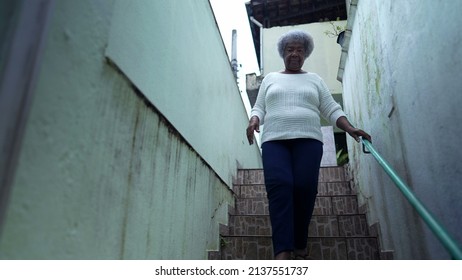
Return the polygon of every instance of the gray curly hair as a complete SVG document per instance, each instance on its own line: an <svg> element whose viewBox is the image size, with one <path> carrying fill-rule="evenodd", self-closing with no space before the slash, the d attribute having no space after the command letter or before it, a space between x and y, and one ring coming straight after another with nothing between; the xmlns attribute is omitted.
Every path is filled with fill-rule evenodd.
<svg viewBox="0 0 462 280"><path fill-rule="evenodd" d="M299 30L292 30L282 35L279 39L277 45L278 51L281 58L283 58L284 52L284 50L286 46L289 42L300 42L304 45L305 53L305 59L309 57L309 56L312 52L314 48L314 42L312 37L309 33Z"/></svg>

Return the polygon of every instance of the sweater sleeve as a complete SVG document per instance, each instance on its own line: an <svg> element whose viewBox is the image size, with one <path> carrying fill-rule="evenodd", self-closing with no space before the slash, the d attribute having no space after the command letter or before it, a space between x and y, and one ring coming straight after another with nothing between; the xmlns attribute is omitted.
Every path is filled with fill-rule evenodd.
<svg viewBox="0 0 462 280"><path fill-rule="evenodd" d="M266 104L265 100L266 98L266 86L265 79L263 79L259 89L256 101L253 108L252 108L250 116L256 116L258 117L260 121L260 125L264 125L264 118L266 114Z"/></svg>
<svg viewBox="0 0 462 280"><path fill-rule="evenodd" d="M341 117L346 115L339 104L334 100L327 86L324 81L320 77L319 88L319 92L320 104L319 109L321 114L324 118L330 122L330 124L336 127L336 123L337 119Z"/></svg>

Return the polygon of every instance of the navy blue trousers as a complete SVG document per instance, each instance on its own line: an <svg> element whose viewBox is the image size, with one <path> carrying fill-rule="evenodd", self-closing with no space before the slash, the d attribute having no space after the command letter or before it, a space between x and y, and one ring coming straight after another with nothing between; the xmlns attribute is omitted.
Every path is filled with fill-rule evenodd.
<svg viewBox="0 0 462 280"><path fill-rule="evenodd" d="M295 249L305 249L307 245L308 233L308 228L314 207L316 197L320 165L323 152L323 143L317 140L311 139L291 139L287 140L266 141L262 145L262 153L265 183L269 205L269 210L272 229L273 251L275 255L284 251L292 251Z"/></svg>

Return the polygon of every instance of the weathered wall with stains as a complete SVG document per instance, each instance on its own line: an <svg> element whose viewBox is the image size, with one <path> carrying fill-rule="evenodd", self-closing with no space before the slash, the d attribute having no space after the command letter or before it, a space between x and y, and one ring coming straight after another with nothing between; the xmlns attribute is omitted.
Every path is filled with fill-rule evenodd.
<svg viewBox="0 0 462 280"><path fill-rule="evenodd" d="M229 68L226 52L208 0L188 1L119 1L115 4L107 50L108 57L112 60L175 127L225 182L230 184L237 167L260 167L259 152L255 146L249 147L245 132L247 122L246 111L240 96L238 87Z"/></svg>
<svg viewBox="0 0 462 280"><path fill-rule="evenodd" d="M189 106L200 108L201 115L180 114L181 109L164 106L161 111L130 78L105 57L116 1L57 1L48 36L38 84L27 125L8 208L0 237L0 259L203 259L207 257L207 250L217 250L219 245L218 224L227 222L227 207L234 201L230 186L237 167L258 167L261 161L258 147L245 144L246 114L208 1L194 1L196 9L189 10L189 14L163 13L167 20L188 21L189 15L201 18L208 27L205 35L208 47L215 50L215 54L199 67L179 58L177 53L188 53L194 58L194 50L202 48L204 41L183 40L182 34L202 27L185 25L174 33L181 36L165 45L164 56L155 56L159 60L168 60L179 68L183 68L194 74L195 80L190 80L187 88L174 87L156 94L165 99L175 96L194 96L185 98ZM161 88L168 88L173 83L181 83L186 72L171 72L169 78L152 76L151 82ZM233 110L233 116L217 114L213 107L221 108L224 102L229 106L221 111ZM212 145L211 149L223 148L214 159L209 152L201 153ZM163 26L151 25L148 32L163 32ZM185 132L183 127L198 124ZM207 67L211 72L202 72L202 67ZM212 76L215 80L211 86L208 82ZM205 142L196 141L201 136ZM176 105L185 106L184 102Z"/></svg>
<svg viewBox="0 0 462 280"><path fill-rule="evenodd" d="M462 1L395 1L359 0L343 78L344 92L344 106L349 117L358 126L370 132L373 138L373 144L376 148L410 186L412 190L457 241L462 245L462 233L459 228L462 223L462 198L460 162L461 156L460 141L462 116L460 112L462 81L460 74L462 67L462 38L457 32L462 22L459 13L462 8ZM361 194L361 203L368 205L369 222L380 222L383 249L394 250L396 259L444 259L450 257L371 155L362 154L360 145L355 144L349 139L351 166Z"/></svg>

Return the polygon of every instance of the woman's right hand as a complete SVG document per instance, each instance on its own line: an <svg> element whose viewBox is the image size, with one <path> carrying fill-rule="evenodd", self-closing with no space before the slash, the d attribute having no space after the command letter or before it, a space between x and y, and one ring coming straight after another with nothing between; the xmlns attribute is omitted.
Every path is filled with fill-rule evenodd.
<svg viewBox="0 0 462 280"><path fill-rule="evenodd" d="M259 119L257 116L252 116L250 120L249 119L249 124L246 131L247 133L247 138L249 142L249 145L252 145L254 142L254 131L258 132L258 133L260 132L259 127L260 120Z"/></svg>

